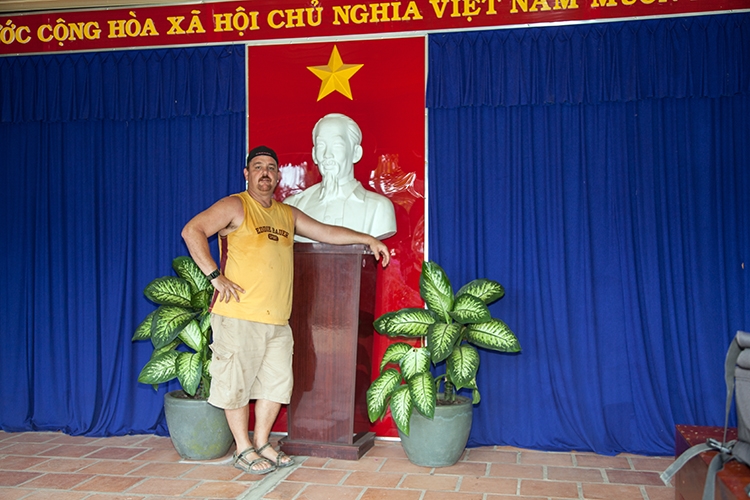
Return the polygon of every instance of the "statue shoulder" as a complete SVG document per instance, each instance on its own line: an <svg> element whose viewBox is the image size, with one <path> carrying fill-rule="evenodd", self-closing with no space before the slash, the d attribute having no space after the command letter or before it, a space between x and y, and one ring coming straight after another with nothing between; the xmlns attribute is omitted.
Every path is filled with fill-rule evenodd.
<svg viewBox="0 0 750 500"><path fill-rule="evenodd" d="M310 196L317 192L320 187L320 183L311 186L302 191L287 197L282 201L288 205L298 207L308 199L310 198Z"/></svg>
<svg viewBox="0 0 750 500"><path fill-rule="evenodd" d="M365 189L365 200L367 203L376 205L383 208L392 208L393 204L389 198L381 194L371 190Z"/></svg>

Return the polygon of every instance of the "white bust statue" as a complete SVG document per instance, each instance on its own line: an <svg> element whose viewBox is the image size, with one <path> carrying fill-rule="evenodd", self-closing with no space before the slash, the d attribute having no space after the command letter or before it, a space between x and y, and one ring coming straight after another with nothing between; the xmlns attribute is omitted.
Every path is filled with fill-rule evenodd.
<svg viewBox="0 0 750 500"><path fill-rule="evenodd" d="M361 146L362 133L355 121L343 114L331 113L320 119L314 127L312 132L313 142L312 156L322 176L321 182L285 199L284 203L295 206L309 216L324 223L342 226L369 234L379 239L390 237L396 232L396 221L393 205L388 198L372 191L366 190L359 181L354 178L353 165L362 158L363 150ZM312 241L300 236L295 236L295 240L307 242Z"/></svg>

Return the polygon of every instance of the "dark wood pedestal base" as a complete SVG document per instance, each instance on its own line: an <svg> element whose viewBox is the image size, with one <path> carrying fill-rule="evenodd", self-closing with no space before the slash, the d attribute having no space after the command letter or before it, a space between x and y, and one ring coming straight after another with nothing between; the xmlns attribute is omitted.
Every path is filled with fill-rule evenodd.
<svg viewBox="0 0 750 500"><path fill-rule="evenodd" d="M709 462L717 452L712 451L702 453L689 461L675 476L672 481L675 488L675 500L701 500ZM725 465L723 470L717 474L715 498L720 500L747 499L744 489L750 482L750 467L735 461L731 461ZM694 445L704 443L710 438L722 441L723 427L713 427L676 425L675 457L681 455L685 450ZM728 440L737 439L737 430L733 428L728 431Z"/></svg>
<svg viewBox="0 0 750 500"><path fill-rule="evenodd" d="M290 320L295 342L293 362L294 388L288 411L288 435L279 443L286 454L356 460L374 445L374 433L370 432L366 403L366 392L371 380L374 311L377 270L375 258L365 245L338 246L315 243L296 243L293 308Z"/></svg>
<svg viewBox="0 0 750 500"><path fill-rule="evenodd" d="M374 446L375 433L368 432L361 435L355 436L352 444L343 444L327 442L320 442L300 440L292 440L285 437L280 442L282 448L286 453L291 455L324 457L343 460L357 460L363 456L368 450Z"/></svg>

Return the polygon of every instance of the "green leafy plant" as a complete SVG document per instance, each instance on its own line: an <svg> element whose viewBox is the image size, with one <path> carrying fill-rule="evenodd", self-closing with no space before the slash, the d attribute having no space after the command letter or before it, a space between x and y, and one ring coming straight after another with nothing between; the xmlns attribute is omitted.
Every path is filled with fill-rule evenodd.
<svg viewBox="0 0 750 500"><path fill-rule="evenodd" d="M146 286L143 295L160 307L148 315L137 328L132 339L134 341L150 340L154 348L153 354L138 376L138 382L153 385L156 390L160 384L177 378L185 393L197 399L207 399L210 391L210 375L209 370L211 355L209 347L211 332L209 308L214 289L204 274L190 257L181 256L173 259L172 266L177 275L157 278Z"/></svg>
<svg viewBox="0 0 750 500"><path fill-rule="evenodd" d="M433 261L423 263L420 279L420 294L427 308L406 308L385 314L376 319L374 326L378 333L391 337L422 339L422 348L403 342L397 342L387 347L380 365L380 374L367 391L367 403L369 418L373 422L385 415L388 407L399 430L408 436L410 418L414 407L427 418L433 418L436 404L452 404L456 399L456 391L465 388L472 390L472 400L475 405L481 400L476 380L480 359L476 347L505 352L520 352L520 345L515 335L503 321L491 317L488 305L504 296L504 289L498 282L486 279L476 279L465 285L454 295L452 286L444 270ZM436 377L430 372L431 364L446 363L446 372ZM443 393L438 393L441 383L444 388Z"/></svg>

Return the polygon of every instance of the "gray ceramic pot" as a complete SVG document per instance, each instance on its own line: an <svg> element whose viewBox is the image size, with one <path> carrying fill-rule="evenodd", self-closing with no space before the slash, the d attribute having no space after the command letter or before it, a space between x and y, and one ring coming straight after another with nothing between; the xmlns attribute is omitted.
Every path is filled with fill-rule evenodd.
<svg viewBox="0 0 750 500"><path fill-rule="evenodd" d="M223 457L227 452L234 441L223 410L213 406L204 400L191 399L185 396L182 390L165 393L164 404L166 421L172 442L178 453L184 458L190 460L208 460Z"/></svg>
<svg viewBox="0 0 750 500"><path fill-rule="evenodd" d="M470 399L460 396L456 397L461 400L460 404L442 406L436 405L434 420L427 419L414 408L410 420L410 433L408 437L399 431L403 448L410 461L417 465L428 467L441 467L453 465L460 459L467 444L472 421L473 406Z"/></svg>

